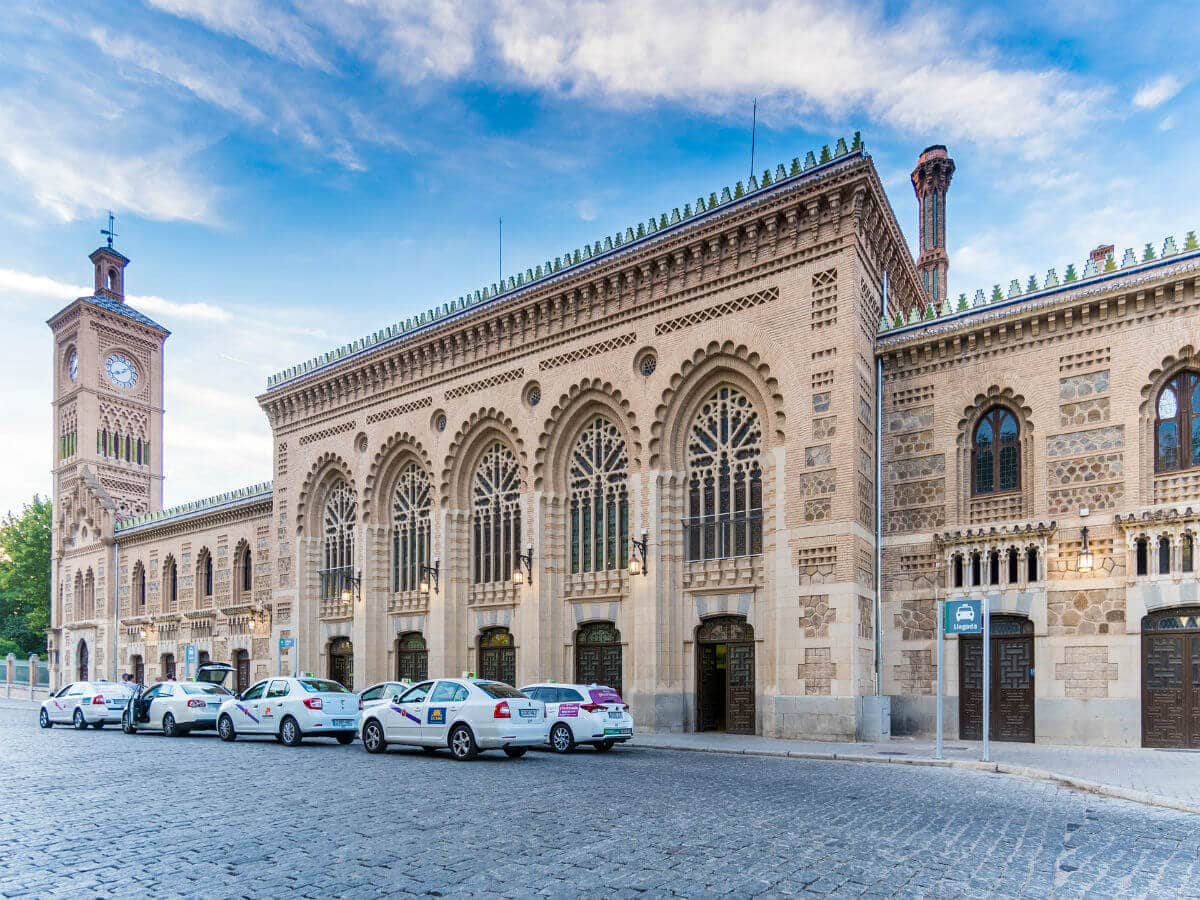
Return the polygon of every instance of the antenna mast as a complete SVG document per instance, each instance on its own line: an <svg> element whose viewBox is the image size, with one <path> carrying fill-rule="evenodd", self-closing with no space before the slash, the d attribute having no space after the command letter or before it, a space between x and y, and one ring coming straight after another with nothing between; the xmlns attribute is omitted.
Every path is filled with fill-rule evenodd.
<svg viewBox="0 0 1200 900"><path fill-rule="evenodd" d="M750 160L750 178L754 177L755 164L756 134L757 102L756 96L753 101L752 116L751 155Z"/></svg>

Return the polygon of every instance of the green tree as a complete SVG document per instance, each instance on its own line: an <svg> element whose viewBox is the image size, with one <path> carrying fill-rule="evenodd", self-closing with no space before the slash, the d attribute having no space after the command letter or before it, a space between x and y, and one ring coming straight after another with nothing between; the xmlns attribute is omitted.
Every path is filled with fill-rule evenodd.
<svg viewBox="0 0 1200 900"><path fill-rule="evenodd" d="M0 522L0 656L11 652L22 658L34 652L45 656L46 640L45 631L49 626L51 527L51 502L35 495L19 515L10 514Z"/></svg>

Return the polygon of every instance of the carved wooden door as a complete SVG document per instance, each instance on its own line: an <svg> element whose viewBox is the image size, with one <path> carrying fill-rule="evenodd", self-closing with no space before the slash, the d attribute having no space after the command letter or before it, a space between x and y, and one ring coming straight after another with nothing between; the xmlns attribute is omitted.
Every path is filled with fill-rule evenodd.
<svg viewBox="0 0 1200 900"><path fill-rule="evenodd" d="M1142 744L1147 747L1186 748L1200 749L1200 609L1165 610L1146 616L1142 621Z"/></svg>
<svg viewBox="0 0 1200 900"><path fill-rule="evenodd" d="M425 642L422 636L416 633L412 633L399 637L396 642L396 657L397 679L414 683L427 679L427 664L428 654Z"/></svg>
<svg viewBox="0 0 1200 900"><path fill-rule="evenodd" d="M511 634L507 629L497 628L488 631L481 635L479 642L479 670L478 675L481 679L498 681L515 686L515 648Z"/></svg>
<svg viewBox="0 0 1200 900"><path fill-rule="evenodd" d="M618 694L622 693L622 670L623 658L619 632L612 624L604 622L585 625L578 631L576 639L576 682L584 684L595 683L612 687Z"/></svg>
<svg viewBox="0 0 1200 900"><path fill-rule="evenodd" d="M697 730L702 731L720 729L724 724L724 686L717 667L717 644L699 644L698 681L698 703Z"/></svg>
<svg viewBox="0 0 1200 900"><path fill-rule="evenodd" d="M728 644L726 679L727 683L726 708L726 730L731 733L755 734L755 688L754 665L754 644L750 642Z"/></svg>
<svg viewBox="0 0 1200 900"><path fill-rule="evenodd" d="M1034 741L1035 701L1034 640L1028 620L1015 617L992 617L989 738L998 741L1029 742ZM959 708L960 738L966 740L982 740L983 682L983 645L980 637L960 637L959 642Z"/></svg>

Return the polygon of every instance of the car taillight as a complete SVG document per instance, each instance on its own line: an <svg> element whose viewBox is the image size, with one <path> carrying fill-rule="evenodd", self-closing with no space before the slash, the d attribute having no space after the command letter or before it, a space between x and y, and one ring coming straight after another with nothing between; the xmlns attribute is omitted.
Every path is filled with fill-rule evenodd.
<svg viewBox="0 0 1200 900"><path fill-rule="evenodd" d="M93 698L92 703L94 705L103 705L105 702L105 698L101 695L97 695Z"/></svg>
<svg viewBox="0 0 1200 900"><path fill-rule="evenodd" d="M364 709L364 704L362 699L360 698L358 701L358 708L360 711Z"/></svg>
<svg viewBox="0 0 1200 900"><path fill-rule="evenodd" d="M626 712L627 711L631 708L630 707L628 703L624 703L626 704L623 704L623 708Z"/></svg>
<svg viewBox="0 0 1200 900"><path fill-rule="evenodd" d="M316 697L312 697L303 699L303 703L309 710L319 710L323 709L323 702L322 698Z"/></svg>
<svg viewBox="0 0 1200 900"><path fill-rule="evenodd" d="M589 713L594 713L606 710L606 706L602 704L592 703L585 703L580 706L581 709Z"/></svg>
<svg viewBox="0 0 1200 900"><path fill-rule="evenodd" d="M206 702L202 699L198 698L193 698L188 700L187 705L190 708L202 708L206 706Z"/></svg>
<svg viewBox="0 0 1200 900"><path fill-rule="evenodd" d="M509 706L507 702L502 700L494 707L494 718L501 719L507 719L511 718L511 714Z"/></svg>

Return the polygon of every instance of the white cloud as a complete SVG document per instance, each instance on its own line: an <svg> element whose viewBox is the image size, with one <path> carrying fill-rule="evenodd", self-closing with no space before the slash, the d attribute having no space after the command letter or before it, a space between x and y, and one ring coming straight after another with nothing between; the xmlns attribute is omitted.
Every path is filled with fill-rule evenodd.
<svg viewBox="0 0 1200 900"><path fill-rule="evenodd" d="M232 321L233 315L223 307L204 302L179 302L153 295L129 295L126 299L131 306L147 315L195 321L222 323Z"/></svg>
<svg viewBox="0 0 1200 900"><path fill-rule="evenodd" d="M65 303L77 297L92 294L91 288L71 284L46 276L4 268L0 268L0 291L11 293L59 300Z"/></svg>
<svg viewBox="0 0 1200 900"><path fill-rule="evenodd" d="M1142 109L1152 109L1157 108L1177 95L1184 85L1179 79L1170 74L1164 74L1158 78L1145 84L1137 90L1133 97L1132 102L1135 107Z"/></svg>

